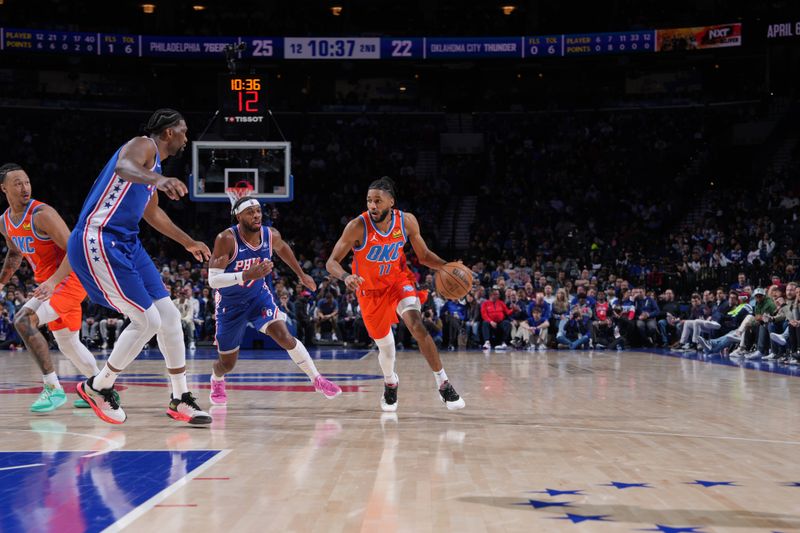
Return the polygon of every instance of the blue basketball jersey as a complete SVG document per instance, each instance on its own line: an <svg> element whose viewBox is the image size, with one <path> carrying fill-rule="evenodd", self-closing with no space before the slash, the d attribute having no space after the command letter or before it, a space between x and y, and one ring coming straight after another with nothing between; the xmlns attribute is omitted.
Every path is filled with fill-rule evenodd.
<svg viewBox="0 0 800 533"><path fill-rule="evenodd" d="M133 239L139 235L139 223L142 219L144 210L152 196L157 191L155 185L148 185L129 182L118 176L114 171L123 145L113 155L101 172L92 187L82 209L75 229L83 230L86 226L100 228L104 232L113 234L121 240ZM162 169L160 157L157 150L155 164L150 170L160 174Z"/></svg>
<svg viewBox="0 0 800 533"><path fill-rule="evenodd" d="M225 273L241 272L248 269L252 264L260 260L272 260L272 234L268 227L262 226L261 231L261 244L254 247L242 238L238 229L238 224L230 228L235 238L236 248L235 254L225 269ZM218 304L225 306L233 306L248 303L263 292L270 292L265 279L261 278L244 282L240 284L222 288L217 290L218 295Z"/></svg>

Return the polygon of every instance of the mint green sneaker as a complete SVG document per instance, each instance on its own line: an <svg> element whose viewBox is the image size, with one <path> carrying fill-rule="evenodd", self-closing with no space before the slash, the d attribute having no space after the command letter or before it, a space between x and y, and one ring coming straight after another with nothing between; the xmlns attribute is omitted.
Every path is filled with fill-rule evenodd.
<svg viewBox="0 0 800 533"><path fill-rule="evenodd" d="M83 409L87 409L91 407L86 401L79 397L79 398L75 399L73 403L73 408Z"/></svg>
<svg viewBox="0 0 800 533"><path fill-rule="evenodd" d="M45 385L37 400L31 405L30 409L32 412L39 413L50 412L62 406L67 400L66 395L63 389L58 389L51 385Z"/></svg>

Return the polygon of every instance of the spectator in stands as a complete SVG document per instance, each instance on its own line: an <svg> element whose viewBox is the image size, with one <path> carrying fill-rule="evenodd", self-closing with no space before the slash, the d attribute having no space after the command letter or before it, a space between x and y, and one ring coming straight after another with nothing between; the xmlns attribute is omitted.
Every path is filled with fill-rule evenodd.
<svg viewBox="0 0 800 533"><path fill-rule="evenodd" d="M290 297L288 291L282 289L279 293L278 303L277 308L286 315L286 320L285 320L287 328L292 335L296 337L297 333L297 326L294 312L294 308L290 301Z"/></svg>
<svg viewBox="0 0 800 533"><path fill-rule="evenodd" d="M671 345L670 340L670 336L675 334L676 329L675 324L681 315L680 310L680 306L675 302L674 291L667 288L661 296L661 302L659 306L660 311L657 317L657 325L661 340L662 346L668 347Z"/></svg>
<svg viewBox="0 0 800 533"><path fill-rule="evenodd" d="M466 295L466 324L468 336L468 346L476 347L481 345L481 334L480 330L481 326L481 307L476 296L472 291Z"/></svg>
<svg viewBox="0 0 800 533"><path fill-rule="evenodd" d="M309 311L309 299L311 295L303 285L297 284L295 291L295 297L294 308L295 316L299 338L305 346L315 346L314 333L315 327Z"/></svg>
<svg viewBox="0 0 800 533"><path fill-rule="evenodd" d="M482 327L482 334L484 341L483 350L491 350L494 345L499 350L506 350L509 338L511 327L508 317L511 315L511 310L507 307L505 303L499 299L500 293L498 289L493 289L488 300L484 301L481 307L481 316L483 320Z"/></svg>
<svg viewBox="0 0 800 533"><path fill-rule="evenodd" d="M549 336L548 331L550 326L549 321L545 318L541 307L537 306L534 303L530 309L530 316L527 321L530 350L538 349L540 351L546 350Z"/></svg>
<svg viewBox="0 0 800 533"><path fill-rule="evenodd" d="M746 317L737 330L741 338L738 348L729 354L732 357L739 357L744 356L749 359L761 358L764 355L756 348L754 352L747 348L756 344L756 336L760 327L768 321L768 316L774 314L776 310L776 306L773 300L766 296L766 291L762 288L757 288L754 292L755 302L752 315Z"/></svg>
<svg viewBox="0 0 800 533"><path fill-rule="evenodd" d="M342 336L342 340L346 342L355 342L355 321L360 315L360 311L357 300L353 292L348 290L345 294L339 306L339 311L338 322L339 330Z"/></svg>
<svg viewBox="0 0 800 533"><path fill-rule="evenodd" d="M573 350L583 347L588 347L590 339L588 334L587 319L582 315L580 310L576 309L571 313L569 321L565 324L564 334L559 336L556 340L559 344L563 344Z"/></svg>
<svg viewBox="0 0 800 533"><path fill-rule="evenodd" d="M16 349L20 344L20 340L13 325L13 321L9 311L7 308L3 308L0 312L0 349Z"/></svg>
<svg viewBox="0 0 800 533"><path fill-rule="evenodd" d="M748 285L749 287L749 282L744 272L740 272L737 276L737 281L731 285L730 289L739 292L743 291Z"/></svg>
<svg viewBox="0 0 800 533"><path fill-rule="evenodd" d="M701 337L698 340L699 345L706 354L715 353L721 353L726 354L727 350L735 345L739 344L742 334L738 331L744 320L752 313L752 306L748 303L749 295L745 294L740 295L734 291L730 291L728 300L730 309L722 318L721 328L719 332L721 335L709 341Z"/></svg>
<svg viewBox="0 0 800 533"><path fill-rule="evenodd" d="M448 350L454 350L458 347L459 341L459 334L464 326L467 316L467 307L466 300L464 299L458 301L448 300L445 303L440 314L442 321L444 330L443 335L443 342L446 346Z"/></svg>
<svg viewBox="0 0 800 533"><path fill-rule="evenodd" d="M194 305L191 299L191 286L186 286L179 290L179 296L173 302L177 308L180 314L184 337L184 343L188 346L190 350L195 350L195 336Z"/></svg>
<svg viewBox="0 0 800 533"><path fill-rule="evenodd" d="M634 305L636 321L636 325L640 338L644 345L649 347L654 345L656 337L658 333L656 317L659 315L659 307L653 298L646 295L644 289L641 288L637 290L637 295L634 301Z"/></svg>
<svg viewBox="0 0 800 533"><path fill-rule="evenodd" d="M119 313L103 306L99 306L94 319L99 320L99 331L102 341L101 349L108 349L113 348L113 343L109 343L109 330L114 331L114 341L116 342L125 326L125 318Z"/></svg>
<svg viewBox="0 0 800 533"><path fill-rule="evenodd" d="M570 308L566 290L561 288L556 291L556 296L551 308L551 332L555 329L555 337L563 335L565 325L569 317L569 312Z"/></svg>
<svg viewBox="0 0 800 533"><path fill-rule="evenodd" d="M341 335L338 324L339 308L332 292L327 290L322 300L318 304L316 308L314 317L315 331L315 337L317 341L321 340L322 327L326 324L330 326L331 332L331 342L338 342Z"/></svg>

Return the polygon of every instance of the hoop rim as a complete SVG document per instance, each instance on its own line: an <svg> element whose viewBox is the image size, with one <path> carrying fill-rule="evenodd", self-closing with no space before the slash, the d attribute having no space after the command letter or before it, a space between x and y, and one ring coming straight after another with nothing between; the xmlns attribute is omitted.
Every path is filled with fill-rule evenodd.
<svg viewBox="0 0 800 533"><path fill-rule="evenodd" d="M232 205L239 199L255 191L255 189L253 185L246 181L240 181L232 186L224 188L227 195Z"/></svg>

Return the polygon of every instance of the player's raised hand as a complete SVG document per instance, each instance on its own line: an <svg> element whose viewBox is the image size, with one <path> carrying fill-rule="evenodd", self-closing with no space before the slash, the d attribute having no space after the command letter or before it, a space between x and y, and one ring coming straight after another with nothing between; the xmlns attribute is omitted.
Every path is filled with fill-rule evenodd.
<svg viewBox="0 0 800 533"><path fill-rule="evenodd" d="M185 249L189 252L199 261L207 261L211 257L211 253L208 247L204 242L198 241L192 241Z"/></svg>
<svg viewBox="0 0 800 533"><path fill-rule="evenodd" d="M188 190L185 184L180 180L176 178L162 176L156 184L157 189L164 192L170 200L177 200L187 194Z"/></svg>
<svg viewBox="0 0 800 533"><path fill-rule="evenodd" d="M299 278L302 284L313 292L316 291L317 286L314 280L309 274L303 273Z"/></svg>
<svg viewBox="0 0 800 533"><path fill-rule="evenodd" d="M351 275L347 276L344 281L347 288L351 290L356 291L359 287L365 280L360 276L351 274Z"/></svg>
<svg viewBox="0 0 800 533"><path fill-rule="evenodd" d="M271 272L273 268L273 262L268 260L263 260L251 264L243 273L242 280L247 281L263 278Z"/></svg>

